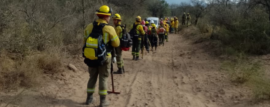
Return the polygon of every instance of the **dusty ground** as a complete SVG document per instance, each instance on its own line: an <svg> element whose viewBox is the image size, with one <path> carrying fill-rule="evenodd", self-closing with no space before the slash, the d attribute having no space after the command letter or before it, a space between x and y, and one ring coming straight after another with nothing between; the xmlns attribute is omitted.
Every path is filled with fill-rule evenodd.
<svg viewBox="0 0 270 107"><path fill-rule="evenodd" d="M115 85L116 91L120 91L121 95L108 95L111 104L110 107L270 107L267 103L252 103L251 94L248 90L240 86L235 86L230 83L225 75L220 70L221 61L212 57L203 50L203 46L191 44L191 41L187 40L180 35L171 34L169 37L169 42L166 42L164 48L163 46L159 47L157 52L146 53L143 60L135 61L131 60L131 52L124 52L124 57L126 73L122 75L115 75ZM0 93L0 106L3 107L66 107L83 107L85 106L80 104L85 101L86 95L86 86L89 75L87 71L87 67L82 63L82 59L77 58L70 61L80 70L76 72L67 71L63 74L57 75L52 79L44 77L45 81L43 87L36 89L22 89L18 91L5 93L4 92ZM95 93L95 102L88 107L97 107L99 103L99 98L97 93Z"/></svg>

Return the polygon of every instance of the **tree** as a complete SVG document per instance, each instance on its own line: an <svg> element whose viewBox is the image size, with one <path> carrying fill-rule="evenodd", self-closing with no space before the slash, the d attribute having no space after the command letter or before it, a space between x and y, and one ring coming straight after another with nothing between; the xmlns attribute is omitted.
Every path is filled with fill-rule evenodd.
<svg viewBox="0 0 270 107"><path fill-rule="evenodd" d="M251 7L253 7L257 5L262 5L265 9L266 7L266 12L268 13L269 17L269 24L270 22L270 1L268 0L250 0L249 2Z"/></svg>
<svg viewBox="0 0 270 107"><path fill-rule="evenodd" d="M158 0L158 1L151 3L149 7L149 11L151 12L152 16L159 17L163 17L168 14L169 8L169 7L168 3L164 0Z"/></svg>
<svg viewBox="0 0 270 107"><path fill-rule="evenodd" d="M194 13L195 19L195 25L197 25L199 18L202 17L204 10L205 12L206 5L204 1L198 0L191 0L192 4L194 5L192 11L193 15Z"/></svg>

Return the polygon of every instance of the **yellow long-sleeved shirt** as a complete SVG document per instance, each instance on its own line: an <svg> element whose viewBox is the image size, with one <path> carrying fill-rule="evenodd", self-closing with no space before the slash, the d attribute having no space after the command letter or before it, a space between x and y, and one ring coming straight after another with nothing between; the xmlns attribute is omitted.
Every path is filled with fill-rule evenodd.
<svg viewBox="0 0 270 107"><path fill-rule="evenodd" d="M174 28L178 28L179 22L180 21L176 20L174 22Z"/></svg>
<svg viewBox="0 0 270 107"><path fill-rule="evenodd" d="M174 28L175 24L174 26L174 21L171 21L171 27Z"/></svg>
<svg viewBox="0 0 270 107"><path fill-rule="evenodd" d="M115 30L112 26L108 25L105 25L102 30L103 32L103 40L105 44L108 44L110 42L111 44L110 45L114 47L118 47L120 45L120 41L117 35ZM93 29L93 23L92 23L88 25L84 31L84 44L86 40L91 33ZM101 19L97 19L99 20L96 20L96 22L101 23L108 24L105 20ZM108 58L111 57L111 55L109 52L107 56Z"/></svg>
<svg viewBox="0 0 270 107"><path fill-rule="evenodd" d="M136 33L142 36L146 35L145 34L145 32L142 25L141 26L139 22L135 22L135 25L137 25L136 29ZM141 40L141 37L139 37L138 40ZM132 28L130 29L133 29L133 25Z"/></svg>
<svg viewBox="0 0 270 107"><path fill-rule="evenodd" d="M117 34L119 39L123 38L122 37L122 30L121 25L120 27L119 25L115 27L115 30Z"/></svg>
<svg viewBox="0 0 270 107"><path fill-rule="evenodd" d="M170 27L169 24L166 23L165 26L166 31L165 35L168 35Z"/></svg>
<svg viewBox="0 0 270 107"><path fill-rule="evenodd" d="M187 15L187 20L191 20L191 16L189 15Z"/></svg>

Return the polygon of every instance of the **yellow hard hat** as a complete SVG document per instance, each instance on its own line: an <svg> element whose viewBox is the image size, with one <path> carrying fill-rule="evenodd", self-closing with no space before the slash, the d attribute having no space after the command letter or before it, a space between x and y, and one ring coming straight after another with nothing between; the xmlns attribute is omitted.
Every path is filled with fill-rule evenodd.
<svg viewBox="0 0 270 107"><path fill-rule="evenodd" d="M121 18L120 14L116 13L113 17L113 19L121 20Z"/></svg>
<svg viewBox="0 0 270 107"><path fill-rule="evenodd" d="M149 24L148 20L147 22L146 20L145 24Z"/></svg>
<svg viewBox="0 0 270 107"><path fill-rule="evenodd" d="M112 12L112 9L110 8L106 5L102 5L99 9L100 10L97 10L96 14L98 15L111 16Z"/></svg>
<svg viewBox="0 0 270 107"><path fill-rule="evenodd" d="M153 23L150 25L155 28L156 28L156 25Z"/></svg>
<svg viewBox="0 0 270 107"><path fill-rule="evenodd" d="M141 17L139 16L137 16L136 19L137 22L141 22Z"/></svg>

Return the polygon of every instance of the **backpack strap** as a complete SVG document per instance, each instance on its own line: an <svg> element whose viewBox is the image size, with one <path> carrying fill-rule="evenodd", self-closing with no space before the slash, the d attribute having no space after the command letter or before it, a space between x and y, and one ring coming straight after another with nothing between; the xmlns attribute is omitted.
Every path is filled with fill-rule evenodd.
<svg viewBox="0 0 270 107"><path fill-rule="evenodd" d="M93 23L93 28L91 33L98 33L103 34L102 28L103 29L104 28L106 24L104 23L99 23L95 21ZM99 38L97 37L92 37L95 38ZM90 35L89 34L89 36L90 36Z"/></svg>
<svg viewBox="0 0 270 107"><path fill-rule="evenodd" d="M123 30L122 31L120 34L119 36L118 34L119 38L119 39L123 36L124 32L123 27L121 25L117 25L116 28L119 27Z"/></svg>

